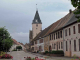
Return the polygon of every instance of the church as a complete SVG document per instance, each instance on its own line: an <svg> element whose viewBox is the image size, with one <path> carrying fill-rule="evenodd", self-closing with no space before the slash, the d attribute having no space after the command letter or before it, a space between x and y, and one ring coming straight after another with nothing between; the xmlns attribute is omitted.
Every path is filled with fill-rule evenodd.
<svg viewBox="0 0 80 60"><path fill-rule="evenodd" d="M32 22L32 30L29 31L29 41L32 45L34 43L30 42L42 31L42 23L37 9L34 17L34 18ZM33 47L32 47L33 49L35 48Z"/></svg>
<svg viewBox="0 0 80 60"><path fill-rule="evenodd" d="M72 57L72 56L76 55L78 58L80 55L80 22L77 22L77 18L75 18L75 16L72 10L70 9L68 14L63 17L52 24L43 30L42 29L42 23L37 9L36 12L36 13L32 23L32 30L29 31L29 38L30 44L30 48L32 52L37 52L38 51L43 52L47 51L60 50L64 51L64 56ZM76 10L75 8L74 12Z"/></svg>

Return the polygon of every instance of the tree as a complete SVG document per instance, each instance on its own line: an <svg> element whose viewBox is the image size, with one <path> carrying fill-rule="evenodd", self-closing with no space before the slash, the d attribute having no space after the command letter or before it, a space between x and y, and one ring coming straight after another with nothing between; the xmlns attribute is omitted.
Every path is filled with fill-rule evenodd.
<svg viewBox="0 0 80 60"><path fill-rule="evenodd" d="M77 16L75 16L78 20L76 21L80 22L80 14L79 16L80 12L80 0L71 0L71 5L72 3L73 7L77 8L76 9L74 12L74 14Z"/></svg>
<svg viewBox="0 0 80 60"><path fill-rule="evenodd" d="M0 30L0 51L4 51L9 50L10 47L12 46L13 42L11 37L8 31L6 31L8 30L4 28L6 27L1 27Z"/></svg>
<svg viewBox="0 0 80 60"><path fill-rule="evenodd" d="M9 51L9 50L13 44L13 43L12 39L8 38L3 40L2 41L3 45L4 44L4 49L5 47L6 52ZM4 42L5 42L6 43L4 43Z"/></svg>
<svg viewBox="0 0 80 60"><path fill-rule="evenodd" d="M22 49L22 47L20 46L16 46L16 49Z"/></svg>

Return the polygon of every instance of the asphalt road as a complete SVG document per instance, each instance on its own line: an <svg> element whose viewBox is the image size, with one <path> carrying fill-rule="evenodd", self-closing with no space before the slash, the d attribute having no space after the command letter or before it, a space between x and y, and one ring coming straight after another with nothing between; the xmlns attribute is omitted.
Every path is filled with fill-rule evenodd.
<svg viewBox="0 0 80 60"><path fill-rule="evenodd" d="M25 57L30 57L35 58L36 57L46 59L43 57L47 57L46 60L70 60L74 58L61 57L52 57L39 54L35 53L26 52L22 51L15 51L13 52L8 52L9 54L13 56L13 60L25 60L24 56Z"/></svg>

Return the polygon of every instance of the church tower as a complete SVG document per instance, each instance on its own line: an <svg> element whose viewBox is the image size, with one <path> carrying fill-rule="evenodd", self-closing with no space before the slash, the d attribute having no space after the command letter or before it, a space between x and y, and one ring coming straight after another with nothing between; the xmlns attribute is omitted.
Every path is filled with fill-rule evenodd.
<svg viewBox="0 0 80 60"><path fill-rule="evenodd" d="M42 28L42 24L41 20L39 16L38 10L36 10L36 13L33 20L32 24L32 28L33 40L40 31L41 33Z"/></svg>

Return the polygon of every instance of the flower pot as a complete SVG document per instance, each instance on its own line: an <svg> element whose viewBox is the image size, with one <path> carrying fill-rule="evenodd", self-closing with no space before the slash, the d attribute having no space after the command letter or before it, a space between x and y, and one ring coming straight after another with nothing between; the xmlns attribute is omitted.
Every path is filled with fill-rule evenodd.
<svg viewBox="0 0 80 60"><path fill-rule="evenodd" d="M1 60L14 60L12 59L0 59Z"/></svg>

